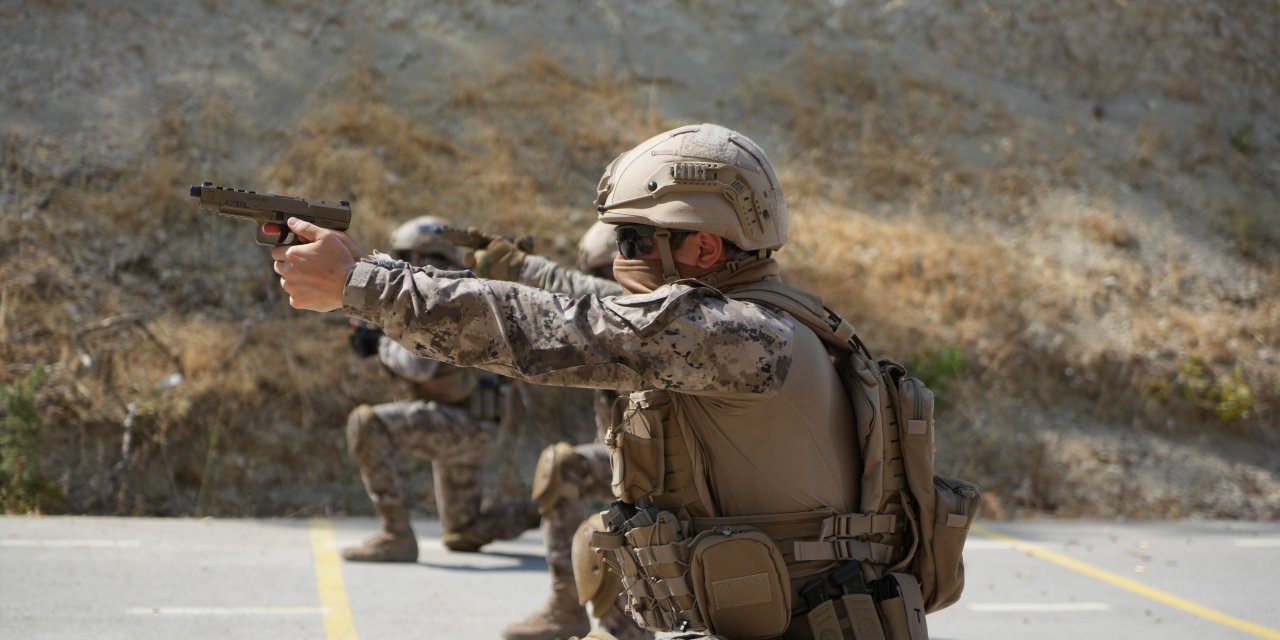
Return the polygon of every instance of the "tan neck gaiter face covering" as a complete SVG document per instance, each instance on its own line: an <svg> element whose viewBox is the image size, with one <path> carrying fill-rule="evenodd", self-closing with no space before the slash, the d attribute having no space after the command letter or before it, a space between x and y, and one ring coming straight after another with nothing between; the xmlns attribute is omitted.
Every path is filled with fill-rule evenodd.
<svg viewBox="0 0 1280 640"><path fill-rule="evenodd" d="M722 263L707 269L702 269L677 263L677 271L681 279L700 279L721 291L728 291L740 285L762 281L780 279L780 265L772 258L753 258L728 265ZM617 259L614 263L614 278L628 294L646 293L657 289L665 283L661 259Z"/></svg>
<svg viewBox="0 0 1280 640"><path fill-rule="evenodd" d="M664 282L662 262L660 258L651 259L614 259L614 278L628 294L634 294L651 292L662 286ZM700 269L687 265L677 263L676 267L681 279L699 278L715 269Z"/></svg>

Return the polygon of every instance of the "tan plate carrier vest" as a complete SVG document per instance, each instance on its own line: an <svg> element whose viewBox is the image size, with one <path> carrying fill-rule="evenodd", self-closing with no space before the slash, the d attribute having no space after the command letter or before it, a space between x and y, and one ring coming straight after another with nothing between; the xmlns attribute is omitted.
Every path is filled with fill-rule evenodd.
<svg viewBox="0 0 1280 640"><path fill-rule="evenodd" d="M769 280L733 290L727 295L782 309L813 329L825 342L853 404L863 469L860 513L837 514L833 510L734 517L709 517L713 498L694 474L703 461L695 461L697 425L673 421L671 393L655 389L631 394L621 420L608 433L616 503L602 515L605 529L592 532L590 543L605 565L619 576L631 616L644 628L656 631L700 631L731 638L921 640L928 637L924 616L957 600L964 583L961 550L981 500L977 487L967 482L933 476L933 393L893 361L873 361L849 323L823 306L819 298Z"/></svg>

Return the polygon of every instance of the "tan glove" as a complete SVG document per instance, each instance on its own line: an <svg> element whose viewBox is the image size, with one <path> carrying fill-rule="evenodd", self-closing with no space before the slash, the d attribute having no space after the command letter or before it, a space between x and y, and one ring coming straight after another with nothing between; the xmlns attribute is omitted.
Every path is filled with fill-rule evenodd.
<svg viewBox="0 0 1280 640"><path fill-rule="evenodd" d="M491 242L500 236L488 235L474 225L465 229L446 226L438 231L439 237L445 241L458 247L473 249L483 249Z"/></svg>
<svg viewBox="0 0 1280 640"><path fill-rule="evenodd" d="M465 257L465 261L475 274L483 278L505 281L518 281L525 258L527 254L516 246L512 241L501 237L493 237L485 248L477 249Z"/></svg>

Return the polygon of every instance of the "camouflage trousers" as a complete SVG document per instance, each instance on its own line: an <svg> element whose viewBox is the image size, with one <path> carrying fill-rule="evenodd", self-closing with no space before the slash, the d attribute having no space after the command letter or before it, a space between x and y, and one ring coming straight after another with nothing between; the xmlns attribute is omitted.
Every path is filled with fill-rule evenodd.
<svg viewBox="0 0 1280 640"><path fill-rule="evenodd" d="M571 550L574 533L589 514L588 500L609 502L613 500L610 484L611 472L607 447L603 444L594 443L574 446L573 451L582 464L561 466L561 472L567 475L572 474L579 477L567 477L562 480L581 489L575 494L562 495L543 516L541 526L546 547L547 561L553 576L573 576Z"/></svg>
<svg viewBox="0 0 1280 640"><path fill-rule="evenodd" d="M562 481L578 487L579 491L563 494L542 517L541 530L544 537L547 560L553 583L567 580L570 585L573 579L572 546L574 536L578 528L591 512L589 501L611 502L614 498L610 485L612 478L608 448L602 443L574 445L573 452L580 464L561 465ZM600 620L600 626L621 640L636 638L652 638L653 634L638 627L623 610L623 603L620 598L608 611L592 611Z"/></svg>
<svg viewBox="0 0 1280 640"><path fill-rule="evenodd" d="M494 421L473 419L469 410L432 401L419 400L358 407L351 415L348 424L348 444L370 498L379 507L405 507L397 455L402 454L431 461L436 505L445 534L462 534L484 541L513 538L538 523L537 506L530 500L508 501L482 510L482 475L484 465L497 449L502 439L501 426Z"/></svg>

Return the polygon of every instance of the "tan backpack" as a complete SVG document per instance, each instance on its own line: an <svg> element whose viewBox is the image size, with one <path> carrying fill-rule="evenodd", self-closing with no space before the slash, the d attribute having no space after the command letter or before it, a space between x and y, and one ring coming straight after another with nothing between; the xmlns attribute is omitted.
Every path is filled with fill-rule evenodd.
<svg viewBox="0 0 1280 640"><path fill-rule="evenodd" d="M821 299L773 280L731 289L728 297L763 303L784 310L814 330L824 340L854 407L855 431L863 463L860 505L861 520L880 523L861 537L888 552L863 563L877 579L893 574L900 584L904 573L918 582L925 612L937 611L957 601L964 587L963 545L981 504L980 488L970 482L934 475L934 395L920 380L908 376L905 367L889 359L876 360L856 334L851 324L823 305ZM886 623L892 623L882 609Z"/></svg>

